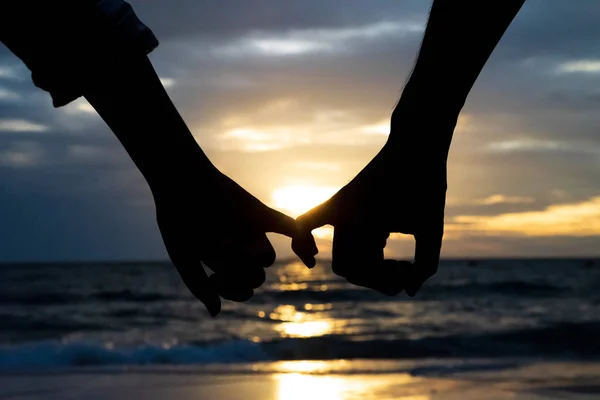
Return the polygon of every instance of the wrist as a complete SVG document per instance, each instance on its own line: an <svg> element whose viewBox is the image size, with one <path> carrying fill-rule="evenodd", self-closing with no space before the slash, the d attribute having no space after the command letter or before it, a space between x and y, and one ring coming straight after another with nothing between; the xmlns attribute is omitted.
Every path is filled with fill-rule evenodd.
<svg viewBox="0 0 600 400"><path fill-rule="evenodd" d="M431 109L437 113L444 113L457 116L465 105L471 86L466 86L458 80L455 73L449 74L445 74L437 68L433 69L422 64L417 63L414 70L404 88L399 102L398 106L411 107Z"/></svg>
<svg viewBox="0 0 600 400"><path fill-rule="evenodd" d="M392 117L391 129L385 147L399 156L417 162L426 158L426 159L446 162L448 156L454 129L456 125L456 119L446 119L442 117L437 118L433 116L423 116L418 112L410 114L394 114Z"/></svg>
<svg viewBox="0 0 600 400"><path fill-rule="evenodd" d="M444 154L438 153L430 148L424 147L417 148L411 145L400 145L388 142L384 146L379 155L382 159L383 168L386 172L386 176L392 181L401 180L403 187L409 188L417 191L422 194L428 193L435 197L441 193L445 193L447 186L447 158Z"/></svg>
<svg viewBox="0 0 600 400"><path fill-rule="evenodd" d="M450 91L444 84L434 85L429 81L419 79L417 75L413 75L407 84L392 114L389 140L392 144L398 142L404 144L411 143L411 146L420 145L430 148L434 148L447 156L453 133L466 98L455 91Z"/></svg>
<svg viewBox="0 0 600 400"><path fill-rule="evenodd" d="M209 180L217 170L199 147L195 146L186 146L179 149L166 150L151 163L148 164L153 167L145 169L142 173L146 179L152 192L180 191L191 184L200 185Z"/></svg>

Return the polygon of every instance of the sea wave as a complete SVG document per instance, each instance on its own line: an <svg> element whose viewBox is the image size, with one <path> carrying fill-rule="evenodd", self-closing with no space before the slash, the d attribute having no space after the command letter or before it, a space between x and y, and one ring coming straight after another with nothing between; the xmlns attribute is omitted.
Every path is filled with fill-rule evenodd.
<svg viewBox="0 0 600 400"><path fill-rule="evenodd" d="M110 302L114 301L142 303L175 300L180 299L179 296L157 293L150 293L136 292L128 290L120 291L102 291L94 293L68 293L46 292L34 292L30 293L24 292L0 293L0 305L53 305L72 304L96 302Z"/></svg>
<svg viewBox="0 0 600 400"><path fill-rule="evenodd" d="M0 292L0 305L16 305L20 306L33 305L59 305L122 302L139 303L150 303L170 301L195 301L192 295L186 291L178 293L138 292L127 290L118 291L101 291L89 293L61 292L30 292L25 291L15 292ZM553 297L559 294L563 297L572 294L577 294L571 288L558 286L547 283L537 283L517 281L502 281L498 282L479 282L440 283L432 282L423 288L417 297L408 299L412 301L425 301L441 299L486 296L495 295L506 295L526 297ZM360 301L374 302L407 299L403 297L390 297L368 289L341 283L333 288L323 288L322 282L312 283L310 288L298 290L281 290L277 289L257 290L256 294L250 299L249 303L296 302L313 302Z"/></svg>
<svg viewBox="0 0 600 400"><path fill-rule="evenodd" d="M93 366L148 365L183 365L213 363L268 361L270 358L261 345L250 341L240 340L226 342L215 345L158 345L124 346L116 347L108 343L79 342L65 343L54 341L49 341L30 343L0 348L0 370L11 370L18 369Z"/></svg>
<svg viewBox="0 0 600 400"><path fill-rule="evenodd" d="M456 299L468 297L503 295L539 298L554 297L558 294L564 297L574 293L572 288L559 286L548 283L537 283L517 281L502 281L498 282L490 282L432 283L423 287L419 295L413 298L387 296L372 290L355 286L323 290L317 287L302 290L272 291L257 292L250 302L258 303L281 302L325 302L348 301L366 301L373 302L394 300L421 301L426 301L452 298Z"/></svg>
<svg viewBox="0 0 600 400"><path fill-rule="evenodd" d="M44 368L90 366L153 365L199 365L211 363L243 363L265 361L359 359L399 360L441 358L495 358L528 357L594 359L600 359L600 322L574 324L562 323L543 328L538 328L472 335L453 335L442 337L428 337L416 339L356 341L347 336L334 335L311 338L284 338L261 343L245 340L232 340L216 343L191 343L172 345L148 344L133 346L115 346L111 344L87 342L63 342L48 341L17 344L0 348L0 370L12 370L22 368Z"/></svg>

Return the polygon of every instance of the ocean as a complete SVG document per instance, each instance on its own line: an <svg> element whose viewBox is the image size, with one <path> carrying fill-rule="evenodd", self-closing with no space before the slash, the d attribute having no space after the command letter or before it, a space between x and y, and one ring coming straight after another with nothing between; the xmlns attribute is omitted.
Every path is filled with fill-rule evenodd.
<svg viewBox="0 0 600 400"><path fill-rule="evenodd" d="M445 372L448 365L444 360L453 360L452 368L486 368L509 365L520 360L569 361L596 361L600 355L600 262L593 260L498 259L494 260L442 260L438 274L427 282L414 299L402 294L392 297L349 284L332 274L329 262L321 261L311 271L295 260L278 263L267 269L267 282L244 304L224 300L222 313L213 319L184 286L175 269L169 263L90 263L1 265L0 270L0 371L60 370L66 368L148 366L160 367L239 368L259 362L299 360L367 360L383 362L361 362L362 372L402 368L404 361L435 360ZM336 368L336 363L327 363L328 368Z"/></svg>

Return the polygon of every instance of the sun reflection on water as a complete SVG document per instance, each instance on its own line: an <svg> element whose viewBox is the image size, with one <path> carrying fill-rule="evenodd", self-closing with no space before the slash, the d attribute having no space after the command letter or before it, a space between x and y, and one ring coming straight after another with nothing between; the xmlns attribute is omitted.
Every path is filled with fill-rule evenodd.
<svg viewBox="0 0 600 400"><path fill-rule="evenodd" d="M307 399L314 400L344 400L344 393L347 389L344 380L337 377L326 376L324 377L317 377L295 373L279 375L277 379L278 391L277 400L303 400Z"/></svg>
<svg viewBox="0 0 600 400"><path fill-rule="evenodd" d="M293 291L304 290L308 288L308 284L306 283L293 283L285 284L281 283L283 284L279 284L279 289L282 291Z"/></svg>
<svg viewBox="0 0 600 400"><path fill-rule="evenodd" d="M280 361L275 364L277 371L287 373L306 373L315 374L328 373L335 369L340 369L347 365L349 361L343 360L324 361L320 360L299 360L297 361Z"/></svg>
<svg viewBox="0 0 600 400"><path fill-rule="evenodd" d="M333 325L332 321L322 320L320 321L309 321L296 323L294 322L283 323L277 326L276 330L280 332L283 336L298 337L311 337L322 336L333 332Z"/></svg>
<svg viewBox="0 0 600 400"><path fill-rule="evenodd" d="M312 304L308 303L304 305L304 309L310 311L323 311L332 309L333 305L331 303L321 304Z"/></svg>
<svg viewBox="0 0 600 400"><path fill-rule="evenodd" d="M297 322L305 320L307 316L304 312L297 312L294 305L280 305L275 308L273 312L270 314L270 318L274 320L278 320L292 322Z"/></svg>
<svg viewBox="0 0 600 400"><path fill-rule="evenodd" d="M299 372L276 375L277 385L277 400L348 400L352 399L379 400L397 399L408 400L429 400L431 396L420 394L410 394L411 390L401 390L402 394L397 392L399 386L410 385L412 381L411 377L407 375L373 377L341 375L311 375ZM392 389L395 385L396 390Z"/></svg>
<svg viewBox="0 0 600 400"><path fill-rule="evenodd" d="M282 337L312 337L321 336L332 333L336 325L332 319L325 319L316 314L302 311L298 311L294 305L281 305L277 307L268 315L271 320L283 321L274 328ZM311 310L313 305L305 306L306 310ZM265 313L260 312L258 317L265 317ZM317 309L318 305L314 305ZM326 309L326 305L322 309Z"/></svg>

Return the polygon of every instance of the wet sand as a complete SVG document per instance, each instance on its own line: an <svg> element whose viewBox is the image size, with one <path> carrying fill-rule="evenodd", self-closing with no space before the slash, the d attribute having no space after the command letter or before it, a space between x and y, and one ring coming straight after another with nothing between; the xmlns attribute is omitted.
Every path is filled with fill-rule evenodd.
<svg viewBox="0 0 600 400"><path fill-rule="evenodd" d="M43 399L130 400L134 399L157 400L175 399L182 400L293 400L408 399L412 400L527 399L600 399L600 363L537 363L502 369L458 371L452 369L425 367L414 367L413 372L339 373L306 373L306 364L290 362L283 370L278 363L252 364L243 370L216 373L192 368L142 368L115 370L81 369L58 372L31 372L5 373L0 376L0 399ZM264 372L278 370L282 372Z"/></svg>

